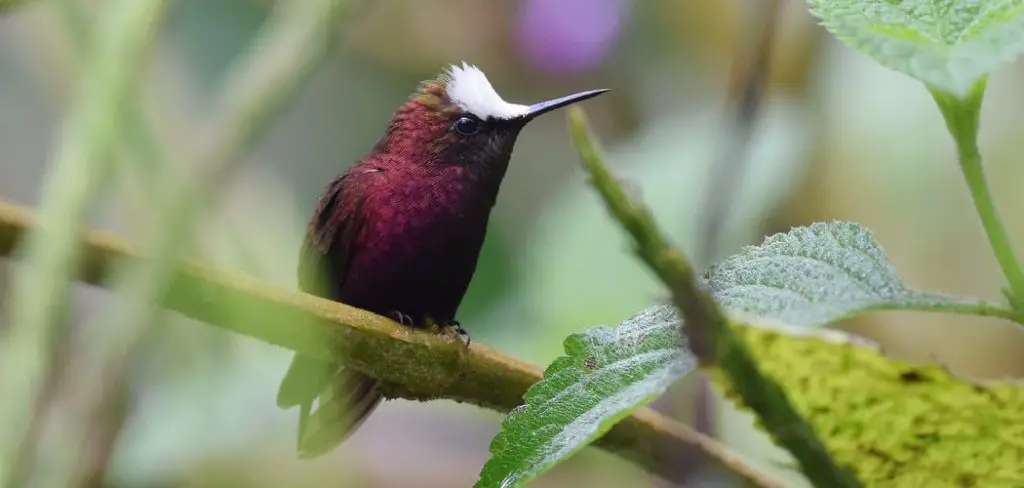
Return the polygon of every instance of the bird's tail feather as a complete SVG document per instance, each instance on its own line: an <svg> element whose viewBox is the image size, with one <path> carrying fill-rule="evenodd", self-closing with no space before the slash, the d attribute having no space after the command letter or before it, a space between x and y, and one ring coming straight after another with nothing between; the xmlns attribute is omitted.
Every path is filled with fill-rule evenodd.
<svg viewBox="0 0 1024 488"><path fill-rule="evenodd" d="M277 402L280 409L299 405L298 449L300 458L313 458L328 452L341 443L356 430L381 401L382 397L379 391L379 382L373 378L357 372L343 369L339 365L296 354L279 388ZM311 412L314 400L319 400L316 412Z"/></svg>
<svg viewBox="0 0 1024 488"><path fill-rule="evenodd" d="M301 355L296 353L279 387L277 398L277 407L286 409L298 405L308 408L341 367L336 364Z"/></svg>
<svg viewBox="0 0 1024 488"><path fill-rule="evenodd" d="M379 391L380 382L372 377L350 370L342 370L338 376L337 381L332 381L327 390L320 398L318 409L308 416L299 434L299 457L306 459L317 457L332 450L359 428L369 415L379 404L383 397Z"/></svg>

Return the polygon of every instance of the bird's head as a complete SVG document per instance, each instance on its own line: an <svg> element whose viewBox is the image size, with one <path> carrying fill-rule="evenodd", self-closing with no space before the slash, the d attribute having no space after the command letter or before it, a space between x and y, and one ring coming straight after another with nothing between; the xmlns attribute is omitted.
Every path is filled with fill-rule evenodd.
<svg viewBox="0 0 1024 488"><path fill-rule="evenodd" d="M453 65L433 79L423 82L420 86L395 113L375 150L407 156L425 164L433 164L486 167L496 164L506 166L520 130L535 118L558 108L596 96L608 90L604 89L586 91L530 105L507 103L494 89L483 72L474 66L464 63L460 66Z"/></svg>

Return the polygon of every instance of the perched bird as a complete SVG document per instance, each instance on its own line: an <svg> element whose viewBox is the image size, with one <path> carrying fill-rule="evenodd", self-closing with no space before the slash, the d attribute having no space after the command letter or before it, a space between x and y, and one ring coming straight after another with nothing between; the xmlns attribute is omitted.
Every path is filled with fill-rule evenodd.
<svg viewBox="0 0 1024 488"><path fill-rule="evenodd" d="M425 82L395 111L383 135L367 155L327 185L310 220L300 255L298 275L301 290L393 318L404 326L421 327L440 326L469 338L454 317L474 273L489 219L517 137L523 127L540 114L605 93L604 89L587 91L531 105L507 103L496 93L482 70L463 62L461 66L453 65L433 79ZM336 364L296 354L279 388L277 403L280 408L300 407L298 450L301 457L316 457L333 449L351 434L382 400L376 379ZM311 412L315 400L319 408Z"/></svg>

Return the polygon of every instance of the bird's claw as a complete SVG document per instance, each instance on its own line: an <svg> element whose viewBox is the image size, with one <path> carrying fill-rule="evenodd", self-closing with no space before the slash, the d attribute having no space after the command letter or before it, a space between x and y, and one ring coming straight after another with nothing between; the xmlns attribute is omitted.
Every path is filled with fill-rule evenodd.
<svg viewBox="0 0 1024 488"><path fill-rule="evenodd" d="M408 315L400 311L395 310L387 313L386 315L390 318L402 325L409 326L415 325L413 319Z"/></svg>
<svg viewBox="0 0 1024 488"><path fill-rule="evenodd" d="M467 346L468 348L471 342L471 338L469 334L461 325L457 320L449 320L442 323L441 326L443 328L454 333L459 339L464 340L466 348Z"/></svg>

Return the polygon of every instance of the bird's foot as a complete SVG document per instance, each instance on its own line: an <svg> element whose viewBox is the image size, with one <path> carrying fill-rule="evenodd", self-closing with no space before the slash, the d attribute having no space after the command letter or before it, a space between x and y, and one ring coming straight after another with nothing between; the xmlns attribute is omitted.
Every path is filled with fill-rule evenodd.
<svg viewBox="0 0 1024 488"><path fill-rule="evenodd" d="M400 311L395 310L387 313L386 316L392 319L402 325L409 326L413 326L414 324L412 317Z"/></svg>
<svg viewBox="0 0 1024 488"><path fill-rule="evenodd" d="M471 340L470 335L461 325L457 320L448 320L436 325L440 332L453 337L461 341L464 341L466 347L470 346Z"/></svg>

